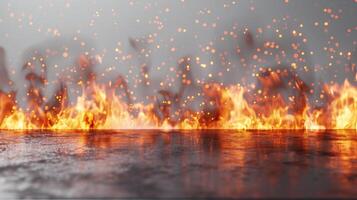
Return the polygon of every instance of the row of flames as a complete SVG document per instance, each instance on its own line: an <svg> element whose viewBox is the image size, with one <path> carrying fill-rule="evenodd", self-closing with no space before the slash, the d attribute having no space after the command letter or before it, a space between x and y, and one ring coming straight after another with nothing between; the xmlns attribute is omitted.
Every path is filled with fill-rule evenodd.
<svg viewBox="0 0 357 200"><path fill-rule="evenodd" d="M252 102L246 88L240 85L236 85L225 87L218 84L206 84L202 86L202 91L211 107L200 111L181 108L175 114L180 116L174 119L169 115L172 105L176 101L167 99L157 104L129 103L114 92L113 87L92 82L73 105L68 104L67 88L62 85L55 95L55 103L42 103L37 88L29 88L29 111L25 111L16 104L16 93L12 92L0 92L0 129L7 129L128 129L249 129L357 129L357 89L346 80L342 85L329 85L324 87L327 103L323 108L312 108L307 102L306 95L300 95L301 97L295 100L299 105L294 108L294 104L286 103L280 94L268 95L269 89L260 91L261 98L255 97ZM276 78L265 83L270 87L276 82Z"/></svg>
<svg viewBox="0 0 357 200"><path fill-rule="evenodd" d="M166 90L159 90L157 94L151 103L136 103L131 97L126 80L120 74L117 79L106 84L101 84L96 81L96 75L92 69L93 65L90 57L80 56L78 60L79 70L83 79L78 82L83 89L82 93L73 104L69 103L68 88L65 81L59 81L59 87L48 101L43 94L43 90L48 82L47 77L47 67L43 56L37 54L24 64L22 69L28 82L27 93L27 101L28 107L25 111L18 104L15 90L5 92L0 90L0 129L131 129L285 129L357 129L357 87L346 80L343 84L325 84L322 90L324 105L320 107L313 106L309 101L308 96L312 89L293 72L287 68L267 69L257 77L258 86L252 92L252 88L240 84L227 86L216 83L206 83L197 85L189 68L191 58L187 57L180 60L178 67L180 87L178 92ZM193 88L199 88L199 93L203 100L202 108L197 110L185 105L184 96L185 92ZM295 95L286 99L280 90L295 90ZM149 82L147 66L143 66L143 83ZM37 61L40 65L40 73L35 70ZM0 79L6 79L11 83L9 77L0 77Z"/></svg>

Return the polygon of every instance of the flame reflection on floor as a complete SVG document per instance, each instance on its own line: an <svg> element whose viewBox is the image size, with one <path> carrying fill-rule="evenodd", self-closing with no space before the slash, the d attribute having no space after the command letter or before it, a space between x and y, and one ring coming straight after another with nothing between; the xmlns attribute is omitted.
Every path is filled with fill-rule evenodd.
<svg viewBox="0 0 357 200"><path fill-rule="evenodd" d="M19 132L1 131L0 136L0 196L5 197L150 197L355 197L357 193L357 164L357 131L331 131L327 132L293 131L173 131L166 132L151 130L150 131L138 130L134 131L55 132L41 132L37 131Z"/></svg>

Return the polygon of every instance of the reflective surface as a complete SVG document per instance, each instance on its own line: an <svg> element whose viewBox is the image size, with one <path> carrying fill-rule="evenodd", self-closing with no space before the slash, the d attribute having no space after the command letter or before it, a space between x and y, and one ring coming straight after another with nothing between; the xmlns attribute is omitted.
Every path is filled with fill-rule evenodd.
<svg viewBox="0 0 357 200"><path fill-rule="evenodd" d="M263 131L259 132L219 131L194 132L128 131L98 131L89 133L73 132L62 133L36 132L15 132L1 131L0 136L0 193L1 197L120 197L335 197L357 197L357 135L356 131L320 132Z"/></svg>

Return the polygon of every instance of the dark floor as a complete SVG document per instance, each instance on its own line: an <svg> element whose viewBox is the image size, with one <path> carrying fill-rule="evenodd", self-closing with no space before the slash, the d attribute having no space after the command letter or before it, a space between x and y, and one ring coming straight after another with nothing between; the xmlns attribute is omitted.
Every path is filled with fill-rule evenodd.
<svg viewBox="0 0 357 200"><path fill-rule="evenodd" d="M17 132L1 131L0 136L0 197L36 198L65 197L212 197L357 197L357 131L321 132L291 132L285 131L264 132L222 131L194 132L126 131L110 131L86 133L76 132L58 133L34 132Z"/></svg>

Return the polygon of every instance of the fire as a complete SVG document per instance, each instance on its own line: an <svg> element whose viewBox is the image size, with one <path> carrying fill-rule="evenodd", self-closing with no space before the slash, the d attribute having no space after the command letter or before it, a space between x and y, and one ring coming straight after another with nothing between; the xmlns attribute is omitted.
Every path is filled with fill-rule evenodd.
<svg viewBox="0 0 357 200"><path fill-rule="evenodd" d="M22 65L16 66L17 61L13 60L9 72L5 48L0 46L0 129L78 129L82 130L99 129L252 129L260 130L283 129L357 129L356 44L352 28L335 32L332 25L339 25L337 19L348 19L340 9L339 16L324 10L325 16L311 26L311 20L303 21L290 16L290 11L283 15L268 14L272 20L249 20L250 13L246 11L247 17L221 16L221 11L207 8L198 12L199 16L184 23L171 23L170 9L165 9L165 20L161 21L161 16L148 17L146 23L143 18L134 22L142 30L134 34L135 38L123 39L115 34L121 27L117 25L116 14L111 16L110 21L115 21L111 34L113 38L100 37L100 26L96 27L94 18L89 24L93 35L85 30L70 31L67 26L69 35L60 33L60 27L42 27L38 29L40 39L44 33L46 41L32 44L31 33L24 44L19 46L3 41L17 52L29 44L19 60ZM6 23L22 23L14 26L25 30L27 23L23 23L23 15L11 12L8 20L5 16L0 21ZM15 34L11 34L10 28L2 39L17 42ZM224 4L223 9L245 9L244 6L232 6ZM106 45L111 41L109 46L93 45L100 41ZM28 24L33 31L32 15ZM313 41L319 35L323 36L321 40ZM17 77L16 85L10 76ZM249 4L249 10L254 11L254 6ZM204 15L211 15L203 21ZM96 19L101 16L97 12ZM84 35L94 36L88 38Z"/></svg>
<svg viewBox="0 0 357 200"><path fill-rule="evenodd" d="M277 95L273 100L279 103L265 104L263 111L261 106L249 102L246 88L240 85L225 87L215 84L205 84L202 90L213 107L199 111L185 110L181 108L181 120L171 121L170 116L160 117L157 113L157 106L153 103L145 105L140 103L128 103L105 86L94 83L90 85L90 92L85 89L74 105L66 105L66 90L62 87L56 95L56 104L48 104L42 107L37 103L33 104L32 111L25 111L17 106L14 93L0 93L0 129L123 129L248 129L357 129L357 89L346 80L343 85L324 86L328 99L327 105L322 109L313 109L307 104L294 113L291 112L291 106L283 102L281 96Z"/></svg>
<svg viewBox="0 0 357 200"><path fill-rule="evenodd" d="M356 129L357 125L357 91L355 87L352 87L348 81L345 81L343 86L334 85L334 86L330 88L329 92L333 99L330 104L328 108L331 114L331 127L327 128L346 129Z"/></svg>
<svg viewBox="0 0 357 200"><path fill-rule="evenodd" d="M84 54L79 55L75 61L75 67L71 72L75 74L75 79L68 79L78 84L82 89L75 101L70 102L69 84L62 76L58 75L57 88L49 99L44 96L45 88L49 85L46 55L41 50L35 50L24 63L22 71L26 81L27 106L25 110L17 101L17 92L13 87L13 83L10 79L3 63L0 67L4 73L0 74L1 85L6 85L4 92L0 86L0 129L53 129L57 130L70 129L88 130L93 129L236 129L251 129L260 130L283 129L357 129L357 87L347 80L342 84L325 84L321 91L320 99L323 104L320 108L312 103L311 96L313 83L305 83L298 75L295 69L291 69L288 65L277 65L273 68L267 67L261 67L258 72L253 73L257 81L253 84L242 79L242 84L225 85L216 81L206 82L198 80L194 80L191 69L193 59L189 56L179 59L177 67L169 70L176 72L177 92L164 87L159 89L150 87L156 81L151 79L149 64L141 64L141 76L136 76L140 92L145 93L146 103L136 101L127 81L122 75L118 75L115 80L100 84L94 71L95 64L91 56ZM131 45L135 51L144 52L135 41L131 39ZM256 45L250 41L251 35L247 34L247 47ZM94 60L101 60L97 54ZM160 86L165 85L160 79Z"/></svg>

